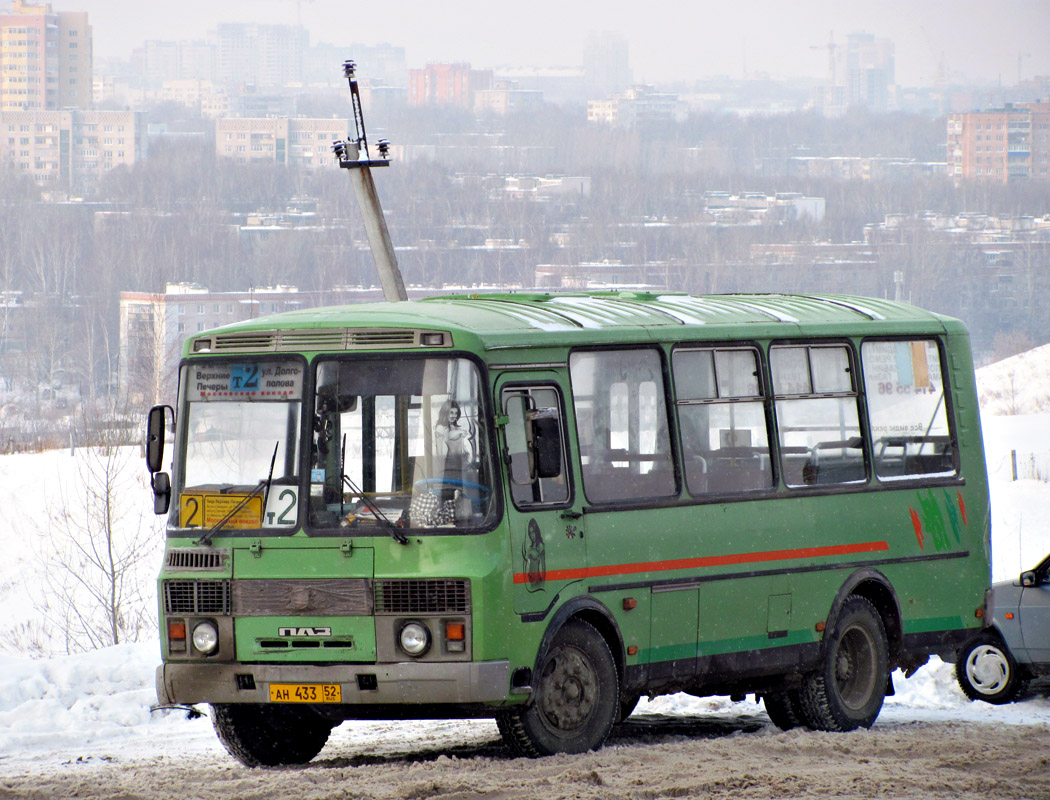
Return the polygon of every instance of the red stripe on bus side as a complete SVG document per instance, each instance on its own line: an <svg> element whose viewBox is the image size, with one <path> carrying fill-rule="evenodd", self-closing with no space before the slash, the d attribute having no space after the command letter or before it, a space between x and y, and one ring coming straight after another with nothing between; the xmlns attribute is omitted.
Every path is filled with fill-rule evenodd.
<svg viewBox="0 0 1050 800"><path fill-rule="evenodd" d="M549 581L567 580L662 571L734 565L753 563L888 551L889 547L885 540L861 543L724 555L660 561L590 567L586 568L553 570L546 572L545 579ZM515 573L514 584L529 583L529 573Z"/></svg>

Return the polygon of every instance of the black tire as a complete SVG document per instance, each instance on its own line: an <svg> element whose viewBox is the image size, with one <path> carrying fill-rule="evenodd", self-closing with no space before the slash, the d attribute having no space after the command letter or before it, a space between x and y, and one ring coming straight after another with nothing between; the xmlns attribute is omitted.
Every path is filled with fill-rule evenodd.
<svg viewBox="0 0 1050 800"><path fill-rule="evenodd" d="M621 723L631 716L640 701L641 696L636 694L621 695L619 705L619 709L616 722Z"/></svg>
<svg viewBox="0 0 1050 800"><path fill-rule="evenodd" d="M610 649L596 629L582 620L574 619L567 622L555 635L536 673L532 697L527 705L506 708L497 713L497 725L504 740L516 753L529 757L537 757L559 753L580 753L601 748L620 712L618 675Z"/></svg>
<svg viewBox="0 0 1050 800"><path fill-rule="evenodd" d="M785 731L806 725L801 703L799 689L785 689L763 695L763 701L766 712L773 724L781 730Z"/></svg>
<svg viewBox="0 0 1050 800"><path fill-rule="evenodd" d="M889 674L887 641L883 622L872 603L861 596L851 596L845 600L838 616L826 639L823 662L819 669L805 676L799 694L803 721L811 728L827 731L845 731L871 727L881 711Z"/></svg>
<svg viewBox="0 0 1050 800"><path fill-rule="evenodd" d="M326 744L333 724L315 714L312 709L249 704L231 704L227 705L212 705L212 720L219 739L232 756L248 767L304 764L314 758Z"/></svg>
<svg viewBox="0 0 1050 800"><path fill-rule="evenodd" d="M961 690L971 701L979 700L998 705L1011 703L1027 691L1029 681L1021 673L1015 660L1009 650L998 637L988 633L982 633L969 641L959 653L955 666L957 680Z"/></svg>

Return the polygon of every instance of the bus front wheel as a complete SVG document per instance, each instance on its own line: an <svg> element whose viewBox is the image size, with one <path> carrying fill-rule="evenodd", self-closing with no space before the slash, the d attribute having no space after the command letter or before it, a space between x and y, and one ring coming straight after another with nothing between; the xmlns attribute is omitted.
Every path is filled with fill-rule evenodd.
<svg viewBox="0 0 1050 800"><path fill-rule="evenodd" d="M595 628L582 620L574 619L566 623L555 635L537 671L531 704L502 709L497 715L497 725L506 743L521 756L537 757L559 753L580 753L601 748L617 718L620 710L617 669L608 645Z"/></svg>
<svg viewBox="0 0 1050 800"><path fill-rule="evenodd" d="M805 725L805 715L802 708L799 690L792 688L769 692L763 695L763 701L767 714L772 722L782 731L790 730Z"/></svg>
<svg viewBox="0 0 1050 800"><path fill-rule="evenodd" d="M874 723L882 707L889 673L887 640L882 620L872 603L865 598L854 595L845 600L835 623L827 637L823 662L819 668L805 677L800 691L801 709L809 727L826 731L849 731L861 727L868 728Z"/></svg>
<svg viewBox="0 0 1050 800"><path fill-rule="evenodd" d="M319 753L328 740L333 725L307 708L283 707L259 704L212 704L212 720L219 739L232 756L247 767L306 764Z"/></svg>

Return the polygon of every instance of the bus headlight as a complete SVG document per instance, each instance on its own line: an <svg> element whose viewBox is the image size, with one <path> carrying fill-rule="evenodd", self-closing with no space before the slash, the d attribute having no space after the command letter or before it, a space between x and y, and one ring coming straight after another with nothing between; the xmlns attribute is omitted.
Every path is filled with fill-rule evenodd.
<svg viewBox="0 0 1050 800"><path fill-rule="evenodd" d="M430 647L431 637L428 628L422 623L413 621L405 624L401 629L399 635L399 643L402 650L410 656L417 657L424 655Z"/></svg>
<svg viewBox="0 0 1050 800"><path fill-rule="evenodd" d="M207 655L212 653L218 648L218 632L216 626L211 622L206 621L198 623L194 628L192 635L192 641L195 649L201 653Z"/></svg>

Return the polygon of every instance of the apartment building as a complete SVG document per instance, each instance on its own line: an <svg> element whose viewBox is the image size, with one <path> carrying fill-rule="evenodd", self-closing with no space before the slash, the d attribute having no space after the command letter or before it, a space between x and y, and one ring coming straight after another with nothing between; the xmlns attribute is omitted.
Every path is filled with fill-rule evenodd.
<svg viewBox="0 0 1050 800"><path fill-rule="evenodd" d="M175 41L147 40L141 48L136 48L132 53L132 63L137 75L148 83L156 85L168 81L194 80L212 82L216 79L217 44L200 41Z"/></svg>
<svg viewBox="0 0 1050 800"><path fill-rule="evenodd" d="M210 292L207 287L191 283L168 283L163 293L121 292L119 302L119 358L118 381L121 389L134 403L172 402L177 381L176 366L180 357L182 344L188 336L222 325L272 313L298 309L302 304L295 286L267 287L244 292Z"/></svg>
<svg viewBox="0 0 1050 800"><path fill-rule="evenodd" d="M330 167L334 164L331 146L334 141L347 139L350 122L346 119L287 118L224 118L216 120L215 148L217 157L233 159L245 163L261 162L300 166L312 169L323 167Z"/></svg>
<svg viewBox="0 0 1050 800"><path fill-rule="evenodd" d="M605 124L618 127L628 128L640 124L681 121L687 115L687 108L679 99L678 94L658 92L651 86L639 86L629 87L623 94L617 94L605 99L589 100L587 104L587 114L588 122Z"/></svg>
<svg viewBox="0 0 1050 800"><path fill-rule="evenodd" d="M973 179L1005 183L1022 180L1050 180L1050 101L1037 103L1019 104L1007 104L1002 108L974 112L949 114L947 122L947 160L949 176L958 179Z"/></svg>
<svg viewBox="0 0 1050 800"><path fill-rule="evenodd" d="M876 111L887 111L894 105L895 69L894 44L886 39L879 39L868 33L854 33L847 36L846 59L847 100L851 106L863 106Z"/></svg>
<svg viewBox="0 0 1050 800"><path fill-rule="evenodd" d="M408 103L415 106L432 105L449 105L473 110L475 93L493 88L494 74L491 70L474 70L469 63L432 63L421 69L409 69Z"/></svg>
<svg viewBox="0 0 1050 800"><path fill-rule="evenodd" d="M131 165L145 157L147 152L147 126L142 112L126 111L91 111L72 108L59 110L0 111L0 161L30 176L43 187L73 191L79 191L92 185L106 173L119 165Z"/></svg>
<svg viewBox="0 0 1050 800"><path fill-rule="evenodd" d="M276 87L303 82L304 54L308 47L309 37L304 27L296 25L267 25L251 23L219 23L214 35L217 44L216 59L216 78L219 83L234 85L249 84L262 87Z"/></svg>
<svg viewBox="0 0 1050 800"><path fill-rule="evenodd" d="M543 93L537 90L523 90L511 85L504 84L492 89L478 90L474 92L474 112L479 115L490 114L505 116L535 112L541 110L544 104Z"/></svg>
<svg viewBox="0 0 1050 800"><path fill-rule="evenodd" d="M9 13L0 13L0 111L50 110L71 107L88 108L92 99L92 30L86 12L54 12L50 4L39 5L20 0L13 0Z"/></svg>

